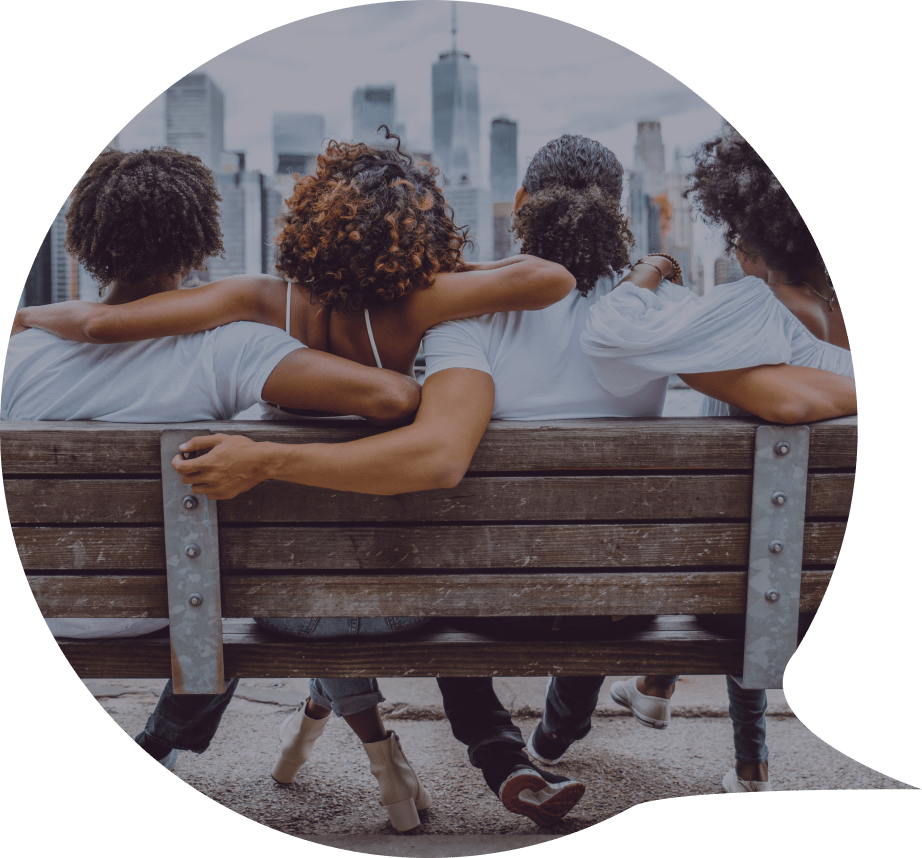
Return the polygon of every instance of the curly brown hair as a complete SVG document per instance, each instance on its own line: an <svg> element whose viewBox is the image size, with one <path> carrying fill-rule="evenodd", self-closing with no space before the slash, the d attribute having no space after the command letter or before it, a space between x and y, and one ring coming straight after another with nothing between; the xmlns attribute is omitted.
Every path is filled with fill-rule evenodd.
<svg viewBox="0 0 922 858"><path fill-rule="evenodd" d="M808 268L823 265L822 257L806 224L779 181L751 145L734 129L730 128L719 136L703 144L695 154L690 186L685 195L694 195L694 203L708 224L723 229L726 249L729 254L740 246L749 257L764 259L767 266L795 279Z"/></svg>
<svg viewBox="0 0 922 858"><path fill-rule="evenodd" d="M74 189L66 217L67 229L65 248L79 260L103 287L118 279L143 283L153 277L173 274L200 267L206 259L223 252L218 203L221 199L211 172L198 157L166 147L130 152L108 148L96 158Z"/></svg>
<svg viewBox="0 0 922 858"><path fill-rule="evenodd" d="M396 146L373 147L363 143L350 144L331 141L325 153L319 156L316 174L300 178L280 220L282 228L276 240L278 250L277 268L282 275L298 283L322 304L347 312L356 312L406 295L416 289L431 285L437 273L464 270L462 252L469 243L466 230L453 223L454 214L436 183L438 170L425 162L416 163L400 149L400 140L385 128L387 139L397 139Z"/></svg>
<svg viewBox="0 0 922 858"><path fill-rule="evenodd" d="M586 296L599 278L611 275L629 264L629 251L635 242L620 203L623 184L623 167L612 152L597 142L578 135L564 135L543 146L530 162L523 179L523 188L529 193L526 201L513 216L513 228L521 241L522 251L562 265L576 278L578 290Z"/></svg>

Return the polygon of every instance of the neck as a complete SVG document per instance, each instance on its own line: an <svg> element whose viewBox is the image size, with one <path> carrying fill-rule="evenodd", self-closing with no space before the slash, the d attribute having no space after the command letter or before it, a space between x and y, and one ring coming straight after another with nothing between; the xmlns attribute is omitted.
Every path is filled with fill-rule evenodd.
<svg viewBox="0 0 922 858"><path fill-rule="evenodd" d="M766 282L771 286L789 285L796 286L805 284L826 297L832 293L832 287L824 268L820 266L812 266L796 273L785 272L775 269L768 268Z"/></svg>
<svg viewBox="0 0 922 858"><path fill-rule="evenodd" d="M111 286L101 303L112 305L128 303L153 294L178 290L183 276L178 273L171 275L161 275L150 278L144 281L131 281L123 279L116 279Z"/></svg>

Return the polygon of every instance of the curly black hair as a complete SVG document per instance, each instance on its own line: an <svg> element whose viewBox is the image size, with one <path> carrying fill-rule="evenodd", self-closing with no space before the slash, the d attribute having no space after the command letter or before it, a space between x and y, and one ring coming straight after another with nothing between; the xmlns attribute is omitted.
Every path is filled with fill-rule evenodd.
<svg viewBox="0 0 922 858"><path fill-rule="evenodd" d="M611 151L597 142L578 135L564 135L543 146L530 162L523 179L523 187L528 194L526 201L513 216L513 228L521 242L522 251L563 265L576 278L578 290L585 296L599 279L629 265L629 250L635 243L620 203L623 185L623 166Z"/></svg>
<svg viewBox="0 0 922 858"><path fill-rule="evenodd" d="M95 159L75 188L66 217L67 231L65 246L101 284L101 289L119 278L135 283L200 267L206 259L223 252L218 203L221 199L211 172L198 157L166 147L130 152L108 148Z"/></svg>
<svg viewBox="0 0 922 858"><path fill-rule="evenodd" d="M763 259L768 268L778 270L793 280L801 277L806 269L823 265L822 257L806 224L780 182L751 145L734 129L730 129L702 145L694 155L694 167L686 196L693 195L695 205L709 225L723 229L727 253L740 248L750 257Z"/></svg>
<svg viewBox="0 0 922 858"><path fill-rule="evenodd" d="M383 126L387 139L396 139L396 146L370 146L364 143L349 144L331 141L325 153L318 157L317 173L300 178L280 220L282 228L275 242L278 246L277 269L283 276L295 281L322 304L350 314L400 297L431 284L437 273L464 270L462 251L468 245L467 230L454 224L454 215L437 184L438 170L426 162L415 163L400 147L400 139Z"/></svg>

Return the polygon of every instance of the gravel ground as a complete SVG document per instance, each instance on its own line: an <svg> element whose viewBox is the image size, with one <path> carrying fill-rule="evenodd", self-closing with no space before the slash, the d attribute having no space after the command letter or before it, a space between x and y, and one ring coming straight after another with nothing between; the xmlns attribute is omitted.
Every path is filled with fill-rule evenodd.
<svg viewBox="0 0 922 858"><path fill-rule="evenodd" d="M439 717L430 685L423 680L384 680L389 726L398 733L409 758L435 799L420 828L403 836L454 835L562 835L592 825L639 803L667 797L722 793L721 778L733 763L731 725L721 713L726 702L721 679L696 678L681 690L688 706L678 708L668 731L645 729L607 700L600 705L591 737L571 748L560 770L587 783L587 793L566 819L552 829L539 829L528 820L508 813L485 787L479 773L468 765L464 748L452 738L447 722ZM181 753L175 772L178 777L228 808L265 825L299 837L396 835L379 803L375 784L359 741L341 720L333 719L316 748L309 767L293 785L278 785L267 775L276 754L278 725L303 696L301 682L262 680L242 684L210 749L204 755ZM778 692L770 705L769 733L772 778L778 790L906 788L902 784L865 767L824 744L791 715ZM142 728L159 692L159 683L99 682L87 683L103 707L131 735ZM535 691L543 688L543 680L499 680L504 701L511 704L525 735L536 723Z"/></svg>

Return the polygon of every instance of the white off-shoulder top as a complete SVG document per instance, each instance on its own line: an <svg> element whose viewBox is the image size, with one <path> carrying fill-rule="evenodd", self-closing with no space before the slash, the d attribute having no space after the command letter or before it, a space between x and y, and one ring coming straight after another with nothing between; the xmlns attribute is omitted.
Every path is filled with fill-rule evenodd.
<svg viewBox="0 0 922 858"><path fill-rule="evenodd" d="M853 378L851 352L817 339L775 295L764 281L751 275L733 283L719 285L701 297L685 287L664 281L656 292L625 282L592 306L580 343L601 386L617 397L629 395L655 379L675 373L701 373L780 363L818 368ZM709 415L743 414L739 409L706 397L701 413Z"/></svg>

